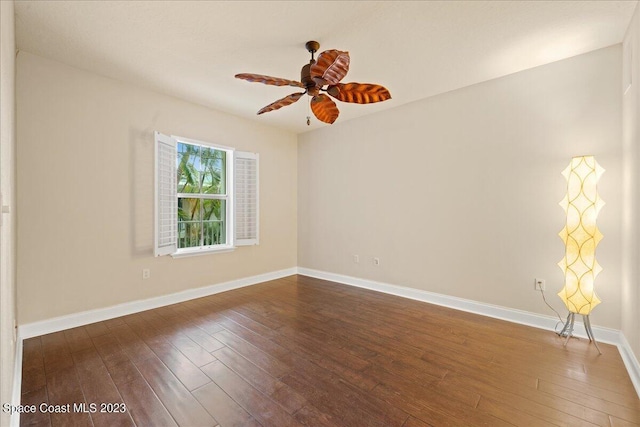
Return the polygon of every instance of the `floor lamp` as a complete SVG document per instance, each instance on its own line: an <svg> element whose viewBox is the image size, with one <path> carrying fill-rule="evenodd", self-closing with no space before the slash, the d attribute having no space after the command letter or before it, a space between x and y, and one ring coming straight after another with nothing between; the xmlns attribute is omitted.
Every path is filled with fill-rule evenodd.
<svg viewBox="0 0 640 427"><path fill-rule="evenodd" d="M565 245L565 256L558 264L564 273L565 279L564 287L558 294L565 304L569 312L564 326L559 335L566 337L565 347L573 333L576 313L582 315L588 338L593 341L599 353L601 353L592 331L589 316L590 312L600 301L595 292L594 283L596 277L602 269L596 260L595 255L596 247L603 236L597 228L596 221L598 214L604 203L597 193L597 183L604 170L596 161L594 156L582 156L573 158L563 174L567 180L567 194L560 204L566 212L566 225L559 234Z"/></svg>

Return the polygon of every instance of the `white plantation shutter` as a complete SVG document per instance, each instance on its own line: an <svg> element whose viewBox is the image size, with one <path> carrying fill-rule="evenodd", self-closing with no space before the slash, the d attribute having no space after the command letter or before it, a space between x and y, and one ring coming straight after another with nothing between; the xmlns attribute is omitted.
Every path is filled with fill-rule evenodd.
<svg viewBox="0 0 640 427"><path fill-rule="evenodd" d="M168 255L176 252L177 248L177 194L176 173L177 143L175 139L155 131L155 229L154 256Z"/></svg>
<svg viewBox="0 0 640 427"><path fill-rule="evenodd" d="M234 176L235 180L234 184L235 206L235 246L254 245L259 244L259 215L258 154L245 152L235 151L234 156Z"/></svg>

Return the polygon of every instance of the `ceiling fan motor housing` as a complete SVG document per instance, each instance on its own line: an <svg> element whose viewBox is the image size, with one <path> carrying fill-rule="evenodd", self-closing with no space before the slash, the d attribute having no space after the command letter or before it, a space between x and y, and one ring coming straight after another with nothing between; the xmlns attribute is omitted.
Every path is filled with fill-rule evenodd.
<svg viewBox="0 0 640 427"><path fill-rule="evenodd" d="M310 63L302 67L301 74L301 81L306 88L307 92L310 96L314 96L318 94L320 88L316 84L316 83L311 76L310 71L311 66L316 62L313 59Z"/></svg>

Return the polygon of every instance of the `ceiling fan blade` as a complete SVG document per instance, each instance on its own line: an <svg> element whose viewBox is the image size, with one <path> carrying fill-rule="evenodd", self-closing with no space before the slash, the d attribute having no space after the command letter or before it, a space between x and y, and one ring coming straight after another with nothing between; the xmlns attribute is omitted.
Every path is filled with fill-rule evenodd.
<svg viewBox="0 0 640 427"><path fill-rule="evenodd" d="M302 92L300 93L295 93L291 94L268 105L259 110L257 114L259 115L268 112L279 109L282 107L289 105L296 102L299 98L307 92Z"/></svg>
<svg viewBox="0 0 640 427"><path fill-rule="evenodd" d="M318 57L316 63L311 66L310 71L311 78L319 78L325 81L329 84L337 84L348 72L350 60L349 53L347 52L336 50L329 50L321 53Z"/></svg>
<svg viewBox="0 0 640 427"><path fill-rule="evenodd" d="M385 87L375 84L363 83L348 83L329 86L326 93L341 101L352 103L365 104L385 101L391 98L390 92Z"/></svg>
<svg viewBox="0 0 640 427"><path fill-rule="evenodd" d="M269 85L280 86L291 86L305 88L305 87L301 82L280 78L263 75L247 73L243 73L235 75L236 78L246 80L250 82L257 82Z"/></svg>
<svg viewBox="0 0 640 427"><path fill-rule="evenodd" d="M336 120L339 114L339 111L336 105L328 96L324 94L320 94L313 97L310 103L312 110L314 114L320 121L331 124Z"/></svg>

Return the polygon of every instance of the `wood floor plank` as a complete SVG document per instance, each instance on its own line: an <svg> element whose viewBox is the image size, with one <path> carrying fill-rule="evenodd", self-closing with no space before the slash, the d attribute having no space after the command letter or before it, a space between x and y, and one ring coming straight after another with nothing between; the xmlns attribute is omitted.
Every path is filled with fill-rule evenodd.
<svg viewBox="0 0 640 427"><path fill-rule="evenodd" d="M24 340L23 347L22 380L22 393L24 393L40 389L46 386L46 380L44 364L44 360L41 341L39 337Z"/></svg>
<svg viewBox="0 0 640 427"><path fill-rule="evenodd" d="M382 426L402 425L406 418L393 424L389 424L386 420L381 419L375 415L370 413L364 408L352 404L349 393L344 391L327 390L314 380L309 381L300 376L298 372L293 372L282 378L283 382L303 396L317 408L334 420L339 420L345 425L349 426L366 425L371 427Z"/></svg>
<svg viewBox="0 0 640 427"><path fill-rule="evenodd" d="M197 366L202 366L214 361L216 359L204 347L198 344L186 335L184 334L178 334L169 338L169 342L173 345L188 358L191 362Z"/></svg>
<svg viewBox="0 0 640 427"><path fill-rule="evenodd" d="M446 387L452 390L466 389L472 390L485 396L490 396L500 402L509 402L510 407L522 406L526 402L525 406L529 412L537 417L547 418L553 420L565 422L569 425L581 425L583 421L600 425L608 425L606 414L598 410L595 410L567 400L562 396L555 397L522 383L512 382L508 375L498 376L492 375L491 369L477 371L464 369L457 369L459 373L450 373L437 387ZM527 380L530 385L534 379Z"/></svg>
<svg viewBox="0 0 640 427"><path fill-rule="evenodd" d="M20 426L39 426L44 427L51 426L50 414L48 412L40 410L40 405L43 404L47 405L49 404L46 386L21 394L21 404L25 406L30 406L35 405L36 409L34 412L25 413L20 415Z"/></svg>
<svg viewBox="0 0 640 427"><path fill-rule="evenodd" d="M433 427L432 425L425 422L414 417L410 416L407 420L403 426L404 427Z"/></svg>
<svg viewBox="0 0 640 427"><path fill-rule="evenodd" d="M238 307L232 305L229 311L234 311L239 313L272 330L277 330L282 324L282 318L278 318L272 310L265 303L247 302Z"/></svg>
<svg viewBox="0 0 640 427"><path fill-rule="evenodd" d="M133 362L141 361L154 356L153 352L137 334L132 330L130 326L125 323L112 328L112 333L116 338L123 350Z"/></svg>
<svg viewBox="0 0 640 427"><path fill-rule="evenodd" d="M288 366L292 363L290 351L276 343L271 339L265 337L247 328L232 321L226 320L222 322L225 326L224 332L230 332L230 335L220 334L233 342L233 339L239 338L278 360Z"/></svg>
<svg viewBox="0 0 640 427"><path fill-rule="evenodd" d="M539 418L567 425L582 425L586 422L593 425L608 426L608 417L605 412L599 411L568 400L560 396L553 396L538 390L521 387L496 378L486 378L478 379L451 373L442 382L452 389L458 389L463 388L475 391L483 396L509 405L514 408L520 408L521 412L526 412Z"/></svg>
<svg viewBox="0 0 640 427"><path fill-rule="evenodd" d="M118 388L129 412L134 421L137 426L164 426L169 427L178 425L144 379L139 378L132 381L119 385Z"/></svg>
<svg viewBox="0 0 640 427"><path fill-rule="evenodd" d="M258 334L232 322L221 322L229 331L290 366L294 363L293 355L299 354L305 359L313 360L319 365L331 371L342 375L352 383L367 389L373 388L377 383L357 371L368 367L368 362L345 352L338 348L330 352L322 350L326 343L315 341L304 336L300 332L300 339L304 343L296 343L291 338L291 333L287 336L279 333L273 334L270 341ZM334 357L328 357L329 352ZM278 332L282 331L281 327Z"/></svg>
<svg viewBox="0 0 640 427"><path fill-rule="evenodd" d="M47 409L50 414L52 426L94 426L88 413L74 411L74 405L84 403L84 398L81 386L78 380L75 368L71 359L71 367L59 369L47 375L47 391L49 404L51 409Z"/></svg>
<svg viewBox="0 0 640 427"><path fill-rule="evenodd" d="M362 390L367 391L372 389L378 384L377 380L363 371L370 365L364 365L360 370L356 370L342 364L336 359L328 357L323 357L313 351L320 344L315 344L309 347L288 341L285 337L277 337L277 342L292 352L301 356L300 360L311 360L316 365L342 378L347 382ZM346 365L351 363L345 362Z"/></svg>
<svg viewBox="0 0 640 427"><path fill-rule="evenodd" d="M92 338L109 333L109 327L108 329L104 322L97 322L87 325L85 325L84 328L90 337Z"/></svg>
<svg viewBox="0 0 640 427"><path fill-rule="evenodd" d="M479 402L478 409L514 426L530 427L549 427L558 425L554 423L535 416L528 413L522 413L518 408L514 408L510 405L503 402L498 402L491 399L483 398Z"/></svg>
<svg viewBox="0 0 640 427"><path fill-rule="evenodd" d="M612 416L610 418L610 423L611 427L636 427L640 424L632 423L631 422Z"/></svg>
<svg viewBox="0 0 640 427"><path fill-rule="evenodd" d="M189 425L205 427L209 426L214 427L219 423L213 418L206 411L187 389L158 358L150 358L137 363L137 367L167 409L179 425L187 426Z"/></svg>
<svg viewBox="0 0 640 427"><path fill-rule="evenodd" d="M440 418L443 423L442 414L445 419L455 420L456 425L504 425L509 423L500 422L497 417L477 411L474 405L467 401L461 401L441 393L433 387L425 386L392 373L381 367L375 366L370 368L371 374L379 378L380 383L372 392L383 400L391 402L396 406L419 418L428 420ZM402 396L399 400L395 396Z"/></svg>
<svg viewBox="0 0 640 427"><path fill-rule="evenodd" d="M293 414L302 407L306 403L306 399L291 389L283 383L258 367L243 357L226 347L225 347L213 353L220 361L254 387L282 406L289 414Z"/></svg>
<svg viewBox="0 0 640 427"><path fill-rule="evenodd" d="M223 330L224 328L216 321L210 320L203 316L204 317L199 317L196 323L197 326L208 334L213 336L214 334Z"/></svg>
<svg viewBox="0 0 640 427"><path fill-rule="evenodd" d="M124 319L123 317L116 317L118 318L114 318L103 321L103 324L110 330L114 328L122 325L125 324Z"/></svg>
<svg viewBox="0 0 640 427"><path fill-rule="evenodd" d="M157 356L176 376L189 390L194 390L212 381L204 373L179 351L168 343L156 343L151 346Z"/></svg>
<svg viewBox="0 0 640 427"><path fill-rule="evenodd" d="M252 331L264 337L270 338L275 332L275 330L255 320L249 316L241 314L239 311L230 310L226 310L224 315L227 319ZM221 324L223 326L229 322L224 320ZM272 324L272 326L279 326L281 325ZM240 311L244 311L240 307Z"/></svg>
<svg viewBox="0 0 640 427"><path fill-rule="evenodd" d="M366 415L360 415L361 419L367 419L370 424L382 423L382 425L400 425L405 421L407 416L406 412L370 394L368 388L359 387L351 382L347 381L341 376L314 363L301 358L296 361L293 371L285 378L294 378L299 383L303 383L323 392L322 396L327 397L334 401L344 401L366 413ZM315 404L316 400L309 399L308 395L302 394L311 402ZM283 378L283 382L288 383Z"/></svg>
<svg viewBox="0 0 640 427"><path fill-rule="evenodd" d="M43 366L42 342L40 337L34 337L27 339L23 340L23 367L28 369L37 366Z"/></svg>
<svg viewBox="0 0 640 427"><path fill-rule="evenodd" d="M371 365L368 361L346 351L341 347L329 345L329 343L306 332L306 330L298 330L288 327L279 328L279 334L272 339L281 344L284 342L291 344L296 344L299 349L303 349L309 356L315 359L330 359L353 371L360 371Z"/></svg>
<svg viewBox="0 0 640 427"><path fill-rule="evenodd" d="M248 412L261 424L266 427L270 426L277 427L297 426L302 425L297 421L275 402L249 384L219 361L215 361L203 367L206 374L212 378L215 383Z"/></svg>
<svg viewBox="0 0 640 427"><path fill-rule="evenodd" d="M294 414L294 418L302 424L311 427L335 427L343 425L345 421L337 419L330 414L317 409L314 405L307 404L301 408Z"/></svg>
<svg viewBox="0 0 640 427"><path fill-rule="evenodd" d="M631 409L618 403L607 400L602 398L590 396L579 391L541 380L538 387L540 391L548 394L553 397L556 397L568 400L577 404L583 405L628 422L640 425L640 411Z"/></svg>
<svg viewBox="0 0 640 427"><path fill-rule="evenodd" d="M551 383L571 389L593 397L598 397L612 403L616 403L626 407L635 411L640 411L640 400L631 394L629 393L624 394L613 391L602 389L587 382L575 380L568 377L563 378L559 376L550 376L540 371L539 376L541 380L545 380Z"/></svg>
<svg viewBox="0 0 640 427"><path fill-rule="evenodd" d="M108 366L108 370L113 381L119 389L123 385L132 382L136 380L140 380L142 377L136 366L135 366L133 362L127 359L120 363Z"/></svg>
<svg viewBox="0 0 640 427"><path fill-rule="evenodd" d="M135 426L130 416L126 411L120 412L104 412L103 404L116 404L119 406L124 403L110 374L94 346L74 353L73 356L80 385L82 389L87 410L89 410L91 418L95 427Z"/></svg>
<svg viewBox="0 0 640 427"><path fill-rule="evenodd" d="M94 345L107 367L119 364L129 360L129 358L111 332L91 338Z"/></svg>
<svg viewBox="0 0 640 427"><path fill-rule="evenodd" d="M73 361L64 336L64 332L58 332L50 334L44 335L41 337L43 357L46 375L52 373L60 369L68 368L73 366Z"/></svg>
<svg viewBox="0 0 640 427"><path fill-rule="evenodd" d="M205 350L210 353L224 347L224 344L220 343L217 339L207 333L206 331L195 325L187 327L183 329L184 334L190 338L199 345ZM223 329L221 326L220 328L217 332Z"/></svg>
<svg viewBox="0 0 640 427"><path fill-rule="evenodd" d="M380 356L375 359L376 367L382 367L387 372L425 387L429 387L439 393L457 401L465 404L470 407L475 406L480 397L480 393L472 389L465 387L449 387L446 379L451 375L449 371L441 378L435 378L428 373L433 367L427 363L423 363L418 359L414 359L406 357L398 360L393 360ZM382 379L375 374L374 375L379 381ZM375 369L371 372L380 372Z"/></svg>
<svg viewBox="0 0 640 427"><path fill-rule="evenodd" d="M193 394L207 411L220 422L220 426L239 427L248 426L254 424L259 425L251 416L251 415L230 397L216 384L212 382L193 391Z"/></svg>
<svg viewBox="0 0 640 427"><path fill-rule="evenodd" d="M222 331L214 335L218 340L246 358L251 360L255 364L273 376L277 378L281 377L291 370L290 368L275 358L264 352L246 341L227 331Z"/></svg>
<svg viewBox="0 0 640 427"><path fill-rule="evenodd" d="M73 353L81 350L93 347L93 343L89 335L84 327L78 327L70 329L64 331L65 338L66 338L69 350Z"/></svg>
<svg viewBox="0 0 640 427"><path fill-rule="evenodd" d="M155 354L189 390L193 390L211 381L206 375L181 352L174 346L166 340L166 334L160 330L166 328L164 321L158 318L151 319L148 315L144 322L131 325L131 328L142 338L144 342ZM216 358L210 355L210 361Z"/></svg>

